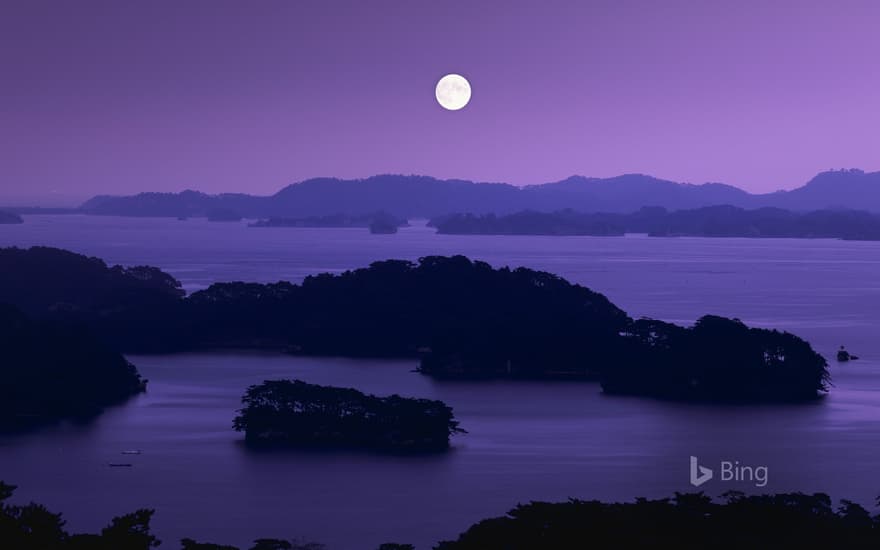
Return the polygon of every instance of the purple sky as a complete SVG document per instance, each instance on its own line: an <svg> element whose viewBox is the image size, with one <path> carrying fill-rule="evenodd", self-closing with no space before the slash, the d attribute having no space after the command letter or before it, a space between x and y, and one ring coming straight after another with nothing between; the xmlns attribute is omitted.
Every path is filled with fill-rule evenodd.
<svg viewBox="0 0 880 550"><path fill-rule="evenodd" d="M573 174L604 177L634 171L687 182L724 181L755 192L799 186L820 170L845 167L880 170L880 2L874 1L551 1L337 1L231 2L209 1L125 2L4 0L0 5L0 202L66 203L98 193L131 193L143 190L272 193L289 183L315 176L362 177L379 173L411 173L523 184L558 180ZM463 111L445 112L433 99L436 80L447 72L459 72L470 79L474 97Z"/></svg>

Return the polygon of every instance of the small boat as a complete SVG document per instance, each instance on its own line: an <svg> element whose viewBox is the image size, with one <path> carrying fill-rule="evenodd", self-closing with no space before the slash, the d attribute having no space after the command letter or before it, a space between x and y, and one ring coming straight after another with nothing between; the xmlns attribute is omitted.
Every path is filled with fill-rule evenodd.
<svg viewBox="0 0 880 550"><path fill-rule="evenodd" d="M131 467L134 466L130 463L109 463L108 466L111 467Z"/></svg>

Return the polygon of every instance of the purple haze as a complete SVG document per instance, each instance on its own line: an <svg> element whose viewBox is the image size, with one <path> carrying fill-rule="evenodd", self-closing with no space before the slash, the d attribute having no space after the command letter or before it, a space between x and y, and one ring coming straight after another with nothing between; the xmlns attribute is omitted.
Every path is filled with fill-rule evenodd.
<svg viewBox="0 0 880 550"><path fill-rule="evenodd" d="M70 203L94 194L193 189L268 194L291 182L315 176L362 177L378 173L413 173L522 184L558 180L575 173L594 176L641 172L684 182L724 181L757 192L800 186L821 169L844 167L880 170L877 135L880 124L880 3L872 1L678 1L506 2L320 1L54 2L11 0L0 5L0 202ZM442 111L432 96L435 81L446 72L459 72L470 78L475 96L463 112Z"/></svg>

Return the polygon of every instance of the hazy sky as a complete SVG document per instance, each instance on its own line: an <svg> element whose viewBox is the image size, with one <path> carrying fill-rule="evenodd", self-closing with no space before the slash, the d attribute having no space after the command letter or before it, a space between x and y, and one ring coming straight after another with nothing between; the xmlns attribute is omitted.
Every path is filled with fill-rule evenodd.
<svg viewBox="0 0 880 550"><path fill-rule="evenodd" d="M209 192L238 191L269 195L288 183L315 176L362 177L379 173L410 173L522 184L559 180L572 174L607 176L635 171L687 182L723 181L757 192L799 186L821 169L849 167L880 170L880 1L632 1L328 0L306 1L78 1L3 0L0 4L0 202L64 202L97 194L193 188ZM470 79L474 95L465 110L445 112L433 98L436 80L451 71Z"/></svg>

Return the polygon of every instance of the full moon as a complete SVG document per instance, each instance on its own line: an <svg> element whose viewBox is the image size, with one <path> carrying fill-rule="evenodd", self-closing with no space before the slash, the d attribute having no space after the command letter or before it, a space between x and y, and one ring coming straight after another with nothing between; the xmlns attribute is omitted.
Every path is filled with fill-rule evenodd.
<svg viewBox="0 0 880 550"><path fill-rule="evenodd" d="M435 93L438 103L444 108L448 110L459 110L467 105L471 97L471 86L467 79L460 75L456 74L448 74L440 79L436 86Z"/></svg>

